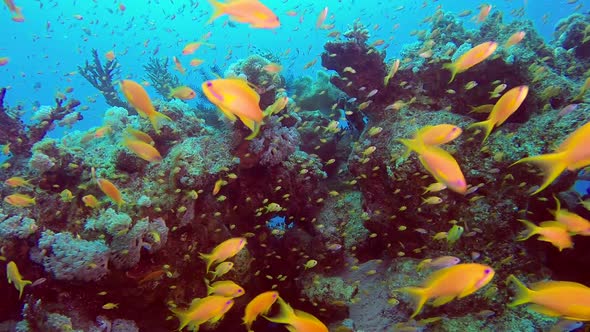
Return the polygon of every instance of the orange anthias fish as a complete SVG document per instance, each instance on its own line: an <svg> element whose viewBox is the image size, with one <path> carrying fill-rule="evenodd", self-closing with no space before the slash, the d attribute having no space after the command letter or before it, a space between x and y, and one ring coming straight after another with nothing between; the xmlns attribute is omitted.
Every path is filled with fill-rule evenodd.
<svg viewBox="0 0 590 332"><path fill-rule="evenodd" d="M514 113L520 106L523 102L527 95L529 90L529 86L523 85L514 88L508 91L503 95L499 99L494 106L487 119L483 121L471 124L468 128L481 127L485 130L485 136L483 142L485 142L495 126L499 126L506 121L508 117Z"/></svg>
<svg viewBox="0 0 590 332"><path fill-rule="evenodd" d="M590 122L588 122L568 136L564 142L559 146L556 152L547 154L524 158L512 164L513 165L524 162L536 164L543 170L544 176L543 182L540 186L532 195L536 194L544 189L548 186L566 169L571 171L575 171L586 166L590 165L590 149L588 149L588 142L590 142Z"/></svg>
<svg viewBox="0 0 590 332"><path fill-rule="evenodd" d="M24 20L24 15L23 17L21 8L16 6L13 0L4 0L4 2L8 8L9 10L13 15L12 20L16 22L23 22Z"/></svg>
<svg viewBox="0 0 590 332"><path fill-rule="evenodd" d="M407 150L403 157L407 157L411 152L416 150L422 144L430 146L438 146L452 141L462 134L462 129L454 125L448 124L440 124L435 126L427 125L419 129L414 135L413 139L400 139L399 141L407 146Z"/></svg>
<svg viewBox="0 0 590 332"><path fill-rule="evenodd" d="M512 307L524 304L533 303L532 310L551 317L560 317L568 320L577 321L590 321L590 288L582 284L573 282L559 281L542 281L536 283L529 289L513 275L510 275L508 280L514 283L517 287L517 292L515 300L507 306Z"/></svg>
<svg viewBox="0 0 590 332"><path fill-rule="evenodd" d="M235 0L226 3L222 3L215 0L208 0L211 5L213 6L214 12L208 22L210 23L222 15L228 15L231 20L242 23L249 23L252 28L272 29L280 27L280 22L277 16L268 8L259 1L257 0Z"/></svg>
<svg viewBox="0 0 590 332"><path fill-rule="evenodd" d="M565 225L555 221L549 221L543 222L538 226L524 219L518 219L527 227L528 233L522 238L518 239L518 241L523 241L528 239L534 235L539 235L538 240L548 242L555 246L561 251L567 248L573 248L573 243L571 238Z"/></svg>
<svg viewBox="0 0 590 332"><path fill-rule="evenodd" d="M206 45L212 47L214 45L203 42L199 41L200 42L191 42L186 44L182 51L183 56L184 55L187 55L192 54L197 50L203 45Z"/></svg>
<svg viewBox="0 0 590 332"><path fill-rule="evenodd" d="M492 8L492 5L482 5L480 9L480 11L477 18L477 23L480 23L484 21L488 16Z"/></svg>
<svg viewBox="0 0 590 332"><path fill-rule="evenodd" d="M427 145L419 140L415 144L411 145L410 149L416 152L419 156L419 160L429 173L439 182L443 184L448 188L460 194L465 194L467 190L467 184L464 176L455 158L448 152L434 145Z"/></svg>
<svg viewBox="0 0 590 332"><path fill-rule="evenodd" d="M200 257L205 261L206 265L206 273L208 273L211 266L215 263L222 262L229 258L233 257L243 249L247 242L245 238L239 237L229 239L221 243L214 248L211 253L207 254L199 253Z"/></svg>
<svg viewBox="0 0 590 332"><path fill-rule="evenodd" d="M431 274L424 283L422 287L405 287L398 290L410 295L415 300L416 308L411 317L412 318L419 314L426 302L430 299L435 299L433 305L436 307L446 304L456 298L462 298L475 292L489 283L495 275L495 271L490 267L486 265L471 263L454 265L437 271Z"/></svg>
<svg viewBox="0 0 590 332"><path fill-rule="evenodd" d="M16 207L26 207L37 204L36 203L36 199L25 194L20 194L16 193L18 194L13 194L5 197L4 200L7 203Z"/></svg>
<svg viewBox="0 0 590 332"><path fill-rule="evenodd" d="M248 303L245 309L243 320L243 322L249 332L251 330L251 326L256 319L260 315L267 315L272 305L276 302L279 297L279 293L276 291L268 291L258 295Z"/></svg>
<svg viewBox="0 0 590 332"><path fill-rule="evenodd" d="M181 331L185 326L189 325L192 330L197 331L200 325L207 322L214 323L222 319L224 314L233 306L234 302L231 298L216 295L212 295L201 299L194 299L189 308L185 310L170 308L171 311L176 315L180 322L180 325L177 331Z"/></svg>
<svg viewBox="0 0 590 332"><path fill-rule="evenodd" d="M561 204L558 198L554 194L554 198L556 202L556 209L550 211L554 216L556 221L566 226L567 230L572 234L577 235L590 236L590 221L582 217L577 214L561 208Z"/></svg>
<svg viewBox="0 0 590 332"><path fill-rule="evenodd" d="M399 68L400 62L399 58L398 60L397 58L392 64L389 71L387 75L384 79L384 86L388 86L389 82L394 76L397 72Z"/></svg>
<svg viewBox="0 0 590 332"><path fill-rule="evenodd" d="M268 320L275 323L284 324L288 325L287 329L292 332L329 332L328 328L318 319L314 316L308 313L299 310L295 310L287 303L283 299L279 297L277 301L280 307L280 313L274 317L264 317Z"/></svg>
<svg viewBox="0 0 590 332"><path fill-rule="evenodd" d="M245 292L243 288L234 282L230 280L217 281L210 285L208 284L206 279L205 279L207 286L207 295L217 295L232 298L243 296Z"/></svg>
<svg viewBox="0 0 590 332"><path fill-rule="evenodd" d="M179 59L175 56L173 56L173 61L175 65L175 69L180 72L180 73L184 75L186 73L186 69L182 66L182 64Z"/></svg>
<svg viewBox="0 0 590 332"><path fill-rule="evenodd" d="M504 45L505 48L508 48L521 42L525 36L527 34L523 31L519 31L510 36L506 43Z"/></svg>
<svg viewBox="0 0 590 332"><path fill-rule="evenodd" d="M283 69L281 65L274 63L269 63L263 67L264 70L269 73L274 74L281 72L282 70Z"/></svg>
<svg viewBox="0 0 590 332"><path fill-rule="evenodd" d="M14 188L15 187L19 187L23 186L32 187L33 185L29 183L29 181L21 177L12 177L8 179L4 181L4 183L9 186Z"/></svg>
<svg viewBox="0 0 590 332"><path fill-rule="evenodd" d="M184 86L180 86L170 90L170 92L168 96L170 98L174 97L183 100L190 100L195 98L196 96L196 92L192 89L190 87Z"/></svg>
<svg viewBox="0 0 590 332"><path fill-rule="evenodd" d="M149 96L143 87L135 81L129 80L122 80L120 85L124 95L127 100L137 111L142 117L147 117L150 121L153 127L158 134L160 131L160 121L164 119L172 121L169 117L156 111Z"/></svg>
<svg viewBox="0 0 590 332"><path fill-rule="evenodd" d="M316 23L316 29L318 29L321 27L325 20L327 16L328 12L328 7L325 7L320 13L318 16Z"/></svg>
<svg viewBox="0 0 590 332"><path fill-rule="evenodd" d="M133 137L134 139L139 140L151 145L154 145L155 143L151 136L144 132L133 128L132 127L128 127L125 129L125 133Z"/></svg>
<svg viewBox="0 0 590 332"><path fill-rule="evenodd" d="M109 61L113 61L115 58L115 54L113 50L109 51L105 53L105 58Z"/></svg>
<svg viewBox="0 0 590 332"><path fill-rule="evenodd" d="M151 163L156 163L161 161L162 157L157 149L151 145L141 140L129 138L123 138L123 145L125 146L139 157L142 159L147 161Z"/></svg>
<svg viewBox="0 0 590 332"><path fill-rule="evenodd" d="M125 203L119 190L113 183L106 179L98 178L96 176L94 167L91 171L93 177L96 181L101 191L120 207L121 205Z"/></svg>
<svg viewBox="0 0 590 332"><path fill-rule="evenodd" d="M0 66L4 66L4 65L8 64L10 59L7 57L0 57Z"/></svg>
<svg viewBox="0 0 590 332"><path fill-rule="evenodd" d="M206 97L221 110L221 111L230 121L234 122L237 116L253 133L245 139L252 139L257 135L264 116L262 111L259 105L260 97L256 91L244 80L236 78L218 79L207 81L202 84L202 89Z"/></svg>
<svg viewBox="0 0 590 332"><path fill-rule="evenodd" d="M449 83L453 81L457 73L461 73L476 65L480 63L486 59L495 52L498 45L496 42L485 42L474 47L459 57L455 62L451 63L444 64L442 67L451 71L451 77Z"/></svg>

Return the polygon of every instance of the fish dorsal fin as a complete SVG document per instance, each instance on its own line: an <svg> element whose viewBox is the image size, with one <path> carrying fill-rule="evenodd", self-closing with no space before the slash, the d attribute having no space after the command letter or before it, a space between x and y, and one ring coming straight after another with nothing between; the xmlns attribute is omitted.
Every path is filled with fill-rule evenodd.
<svg viewBox="0 0 590 332"><path fill-rule="evenodd" d="M537 282L530 285L530 289L535 291L550 290L548 289L559 288L578 288L580 289L589 288L579 283L567 281L539 281L541 282Z"/></svg>
<svg viewBox="0 0 590 332"><path fill-rule="evenodd" d="M294 308L295 315L298 317L303 318L316 322L321 323L321 321L319 319L312 315L306 312L295 309Z"/></svg>
<svg viewBox="0 0 590 332"><path fill-rule="evenodd" d="M567 226L557 221L545 221L539 224L541 225L538 226L545 227L555 227L565 229L563 230L567 229Z"/></svg>

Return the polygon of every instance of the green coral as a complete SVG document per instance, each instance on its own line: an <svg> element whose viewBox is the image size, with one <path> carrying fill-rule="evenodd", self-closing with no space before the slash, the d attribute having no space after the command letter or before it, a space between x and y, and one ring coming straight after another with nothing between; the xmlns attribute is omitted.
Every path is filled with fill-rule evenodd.
<svg viewBox="0 0 590 332"><path fill-rule="evenodd" d="M304 283L308 286L303 289L303 293L307 298L313 302L319 302L330 303L339 302L350 303L357 292L357 288L354 284L348 283L341 277L327 277L313 274L307 277L312 279L312 281Z"/></svg>
<svg viewBox="0 0 590 332"><path fill-rule="evenodd" d="M334 86L330 81L330 76L326 73L322 71L319 71L314 82L311 77L305 76L297 79L293 84L295 91L297 105L303 110L321 110L325 112L329 112L334 104L338 101L339 98L344 98L345 94Z"/></svg>

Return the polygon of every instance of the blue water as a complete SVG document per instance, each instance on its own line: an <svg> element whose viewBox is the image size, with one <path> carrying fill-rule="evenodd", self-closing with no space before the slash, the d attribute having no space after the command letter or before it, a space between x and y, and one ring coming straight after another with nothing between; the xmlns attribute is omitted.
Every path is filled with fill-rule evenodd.
<svg viewBox="0 0 590 332"><path fill-rule="evenodd" d="M102 56L108 51L114 50L121 65L122 78L144 79L143 65L157 48L157 57L178 56L188 70L187 75L181 77L182 83L191 86L197 91L203 78L187 64L194 56L205 60L204 67L216 64L223 70L230 64L252 53L255 48L281 54L290 53L282 58L285 75L306 75L322 69L319 58L330 31L344 32L357 18L370 28L371 42L381 38L390 44L387 50L388 58L396 57L403 45L416 40L409 34L412 30L428 28L428 23L420 23L427 17L433 14L440 5L445 11L459 12L469 9L474 12L463 19L467 28L475 28L475 23L469 23L478 12L479 2L463 1L363 1L359 0L337 1L264 1L281 19L281 28L274 30L254 30L243 24L228 26L226 16L206 25L212 7L205 1L154 0L94 1L16 1L16 5L23 7L24 23L13 22L7 9L3 6L1 11L0 56L10 56L10 63L0 68L0 86L11 86L6 101L9 105L23 104L28 111L36 100L42 105L53 105L55 93L69 87L75 88L69 96L80 100L91 108L83 113L85 119L76 125L75 129L86 129L100 124L104 112L108 107L96 90L79 74L69 75L90 56L90 50L95 47ZM551 40L554 27L558 20L572 13L581 1L567 5L565 0L554 1L550 0L516 1L492 1L493 11L504 11L504 21L512 21L511 11L526 6L526 17L534 22L535 27L546 40ZM186 43L198 40L207 33L212 33L209 42L215 45L215 50L203 46L192 56L182 56L181 51ZM330 9L325 24L335 24L334 30L319 30L315 28L316 18L325 5ZM317 58L317 63L307 70L303 70L303 65ZM296 10L297 16L285 15L288 10ZM118 10L119 2L127 6L125 11ZM96 97L96 103L86 102L89 96ZM155 97L155 91L151 88L147 91ZM82 15L81 21L73 15ZM61 134L59 129L53 136Z"/></svg>

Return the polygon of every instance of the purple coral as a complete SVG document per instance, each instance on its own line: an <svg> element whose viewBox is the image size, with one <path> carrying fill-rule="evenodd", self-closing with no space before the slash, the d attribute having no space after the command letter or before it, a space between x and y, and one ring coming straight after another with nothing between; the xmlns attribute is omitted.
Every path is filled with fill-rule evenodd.
<svg viewBox="0 0 590 332"><path fill-rule="evenodd" d="M274 166L285 160L298 149L300 142L300 136L297 130L293 127L286 127L281 124L278 116L271 116L267 123L258 137L252 140L250 147L251 152L256 153L260 158L260 165Z"/></svg>

